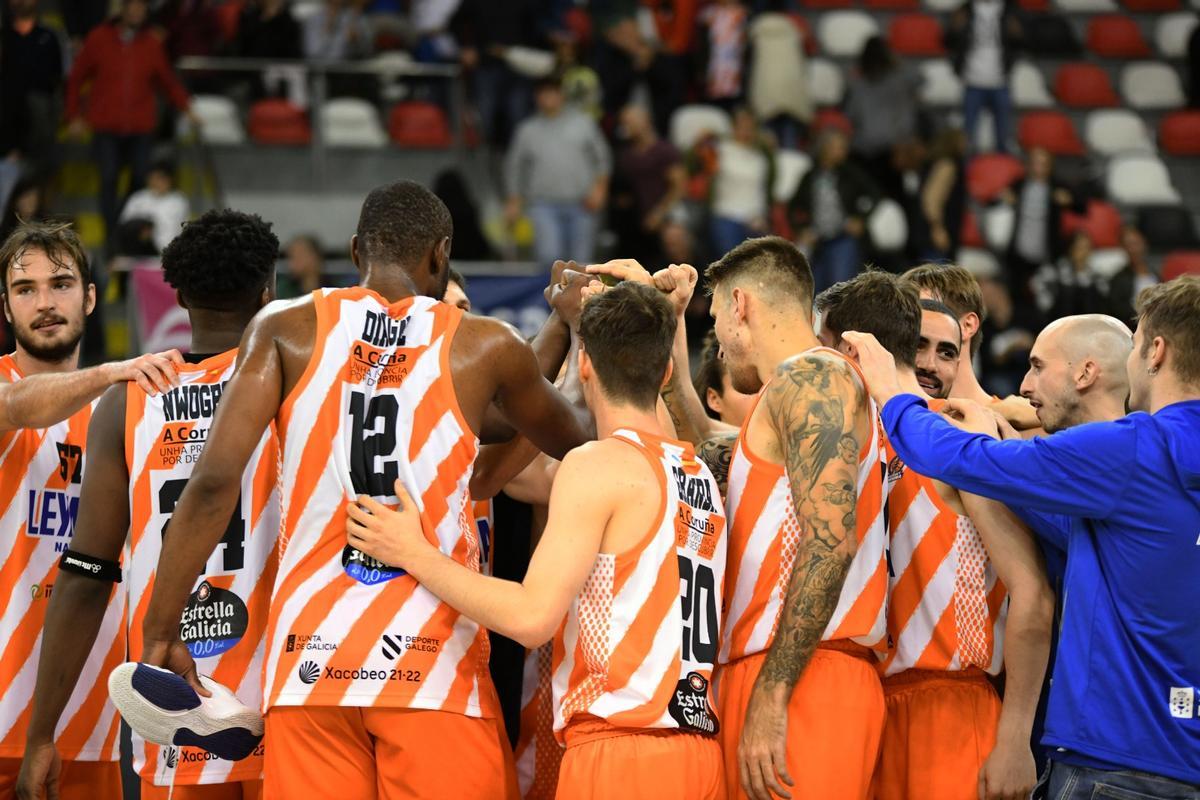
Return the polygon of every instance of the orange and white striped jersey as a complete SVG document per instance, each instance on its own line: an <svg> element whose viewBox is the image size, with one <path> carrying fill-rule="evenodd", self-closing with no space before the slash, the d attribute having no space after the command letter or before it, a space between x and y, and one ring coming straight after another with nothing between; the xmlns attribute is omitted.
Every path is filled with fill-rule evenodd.
<svg viewBox="0 0 1200 800"><path fill-rule="evenodd" d="M267 673L267 705L402 707L452 711L472 716L497 717L500 708L488 672L489 647L486 632L433 595L402 570L376 561L346 544L346 507L359 493L395 505L394 481L401 479L420 509L425 535L447 555L472 570L480 569L480 551L467 490L479 441L461 414L450 369L450 346L463 311L425 297L411 297L390 304L374 291L358 287L313 292L317 324L310 364L276 416L282 451L283 526L279 572L271 605Z"/></svg>
<svg viewBox="0 0 1200 800"><path fill-rule="evenodd" d="M527 652L523 668L521 706L518 739L514 750L519 790L523 800L555 800L558 776L564 749L556 738L554 730L554 707L552 686L553 642L548 642L538 648Z"/></svg>
<svg viewBox="0 0 1200 800"><path fill-rule="evenodd" d="M1003 636L1007 612L1006 590L998 577L978 532L969 517L957 513L943 500L932 480L909 469L888 445L887 504L890 551L889 599L887 621L889 649L881 665L882 674L890 676L912 668L953 672L973 667L998 675L1003 665ZM937 411L941 402L931 400L929 406Z"/></svg>
<svg viewBox="0 0 1200 800"><path fill-rule="evenodd" d="M278 447L273 427L263 435L243 474L238 504L221 541L198 578L183 613L179 634L196 661L198 671L231 689L245 705L260 707L262 700L262 671L268 608L277 565L276 544L279 532ZM237 350L231 350L196 363L178 366L179 387L151 397L133 382L127 385L125 425L125 457L129 469L130 541L126 571L131 610L129 634L130 652L136 661L142 650L142 622L148 607L167 525L207 440L223 390L233 373ZM140 777L157 785L215 784L261 778L262 750L241 761L226 761L195 747L161 747L146 742L133 733L133 764Z"/></svg>
<svg viewBox="0 0 1200 800"><path fill-rule="evenodd" d="M0 757L19 758L24 754L26 732L30 721L46 610L55 584L61 552L70 546L75 527L88 427L93 409L89 404L66 420L44 429L21 429L0 434L0 553L4 553L0 576ZM107 695L108 673L125 659L126 641L124 631L126 592L123 584L115 584L111 593L96 639L56 730L56 742L63 760L114 761L118 759L118 716ZM23 378L12 355L0 356L0 373L14 382Z"/></svg>
<svg viewBox="0 0 1200 800"><path fill-rule="evenodd" d="M720 662L726 663L767 650L773 640L800 541L804 533L796 517L785 466L764 461L748 448L746 437L752 409L738 437L728 472L727 501L730 516L729 569L726 578L727 611L724 623ZM887 578L887 538L884 509L882 437L876 405L868 396L870 431L858 458L856 522L858 546L834 612L821 641L848 639L875 650L885 647ZM866 386L858 366L835 350L816 348L807 352L825 352L845 359Z"/></svg>
<svg viewBox="0 0 1200 800"><path fill-rule="evenodd" d="M564 728L576 717L596 718L620 728L678 729L705 735L716 734L718 723L712 700L711 677L719 640L719 613L726 555L725 518L718 485L690 445L622 428L612 436L636 447L647 458L659 482L663 499L658 518L652 519L642 540L622 553L599 553L580 594L572 603L555 641L553 688L556 731L562 741Z"/></svg>

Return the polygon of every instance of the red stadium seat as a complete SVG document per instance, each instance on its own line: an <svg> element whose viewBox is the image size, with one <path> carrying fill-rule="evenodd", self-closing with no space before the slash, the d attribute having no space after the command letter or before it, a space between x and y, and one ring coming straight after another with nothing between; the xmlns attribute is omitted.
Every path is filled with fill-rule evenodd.
<svg viewBox="0 0 1200 800"><path fill-rule="evenodd" d="M1063 215L1062 231L1068 237L1081 229L1087 233L1095 248L1109 248L1118 247L1122 219L1119 210L1108 202L1093 199L1088 201L1086 213L1082 215L1068 212Z"/></svg>
<svg viewBox="0 0 1200 800"><path fill-rule="evenodd" d="M897 53L904 55L930 57L945 55L941 25L935 17L925 14L903 14L892 19L888 29L888 38L892 49Z"/></svg>
<svg viewBox="0 0 1200 800"><path fill-rule="evenodd" d="M853 126L849 118L839 110L832 108L825 108L817 111L813 118L812 127L814 133L831 127L840 130L848 135L852 135Z"/></svg>
<svg viewBox="0 0 1200 800"><path fill-rule="evenodd" d="M442 109L435 104L421 101L406 101L394 105L390 113L388 127L390 137L395 144L409 148L446 148L451 146L452 138L448 121Z"/></svg>
<svg viewBox="0 0 1200 800"><path fill-rule="evenodd" d="M1018 4L1023 10L1041 12L1049 11L1051 7L1049 0L1019 0Z"/></svg>
<svg viewBox="0 0 1200 800"><path fill-rule="evenodd" d="M1088 23L1086 40L1087 48L1093 53L1108 58L1145 58L1150 56L1150 49L1137 23L1126 15L1110 14L1093 17Z"/></svg>
<svg viewBox="0 0 1200 800"><path fill-rule="evenodd" d="M241 0L226 0L228 1L215 5L214 10L222 39L227 42L231 42L236 39L241 14L244 4Z"/></svg>
<svg viewBox="0 0 1200 800"><path fill-rule="evenodd" d="M576 39L579 44L586 44L591 41L593 31L592 20L586 9L575 5L565 14L564 19L567 29Z"/></svg>
<svg viewBox="0 0 1200 800"><path fill-rule="evenodd" d="M1054 81L1054 93L1065 106L1079 108L1109 107L1118 105L1119 101L1106 71L1097 65L1085 63L1069 63L1059 68Z"/></svg>
<svg viewBox="0 0 1200 800"><path fill-rule="evenodd" d="M817 54L818 50L818 43L810 22L807 18L797 13L792 13L788 16L801 32L804 44L805 53L809 56L813 56Z"/></svg>
<svg viewBox="0 0 1200 800"><path fill-rule="evenodd" d="M248 122L248 132L253 141L260 144L277 145L308 145L311 141L311 129L307 115L304 110L286 100L280 99L266 99L255 102L250 110Z"/></svg>
<svg viewBox="0 0 1200 800"><path fill-rule="evenodd" d="M972 210L968 209L963 216L962 226L960 230L960 245L963 247L986 249L986 244L981 231L976 214Z"/></svg>
<svg viewBox="0 0 1200 800"><path fill-rule="evenodd" d="M1200 155L1200 111L1176 111L1165 116L1160 123L1159 140L1162 147L1166 152L1175 155L1195 156Z"/></svg>
<svg viewBox="0 0 1200 800"><path fill-rule="evenodd" d="M1176 251L1167 255L1163 265L1161 277L1163 281L1168 281L1183 275L1200 275L1200 251Z"/></svg>
<svg viewBox="0 0 1200 800"><path fill-rule="evenodd" d="M854 4L854 0L803 0L804 7L817 10L851 8Z"/></svg>
<svg viewBox="0 0 1200 800"><path fill-rule="evenodd" d="M1123 5L1131 11L1140 12L1151 12L1174 11L1179 9L1182 5L1181 0L1123 0Z"/></svg>
<svg viewBox="0 0 1200 800"><path fill-rule="evenodd" d="M1015 180L1024 174L1024 166L1019 160L1009 155L998 153L977 156L967 166L967 183L970 196L980 202L988 202L994 199Z"/></svg>
<svg viewBox="0 0 1200 800"><path fill-rule="evenodd" d="M1023 149L1028 150L1034 147L1041 147L1056 155L1079 156L1084 155L1084 146L1076 132L1071 119L1065 114L1055 111L1038 111L1024 114L1019 121L1018 130L1018 140Z"/></svg>
<svg viewBox="0 0 1200 800"><path fill-rule="evenodd" d="M921 8L919 0L866 0L865 7L870 10L893 11L917 11Z"/></svg>

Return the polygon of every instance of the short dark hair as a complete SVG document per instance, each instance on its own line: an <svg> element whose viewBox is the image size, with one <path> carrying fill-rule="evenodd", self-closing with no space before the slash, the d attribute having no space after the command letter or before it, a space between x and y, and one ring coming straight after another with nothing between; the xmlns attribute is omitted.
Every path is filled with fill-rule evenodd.
<svg viewBox="0 0 1200 800"><path fill-rule="evenodd" d="M720 395L724 387L724 379L726 372L725 366L720 357L720 344L716 337L715 330L710 330L705 336L702 346L698 371L693 382L696 393L709 416L716 418L720 416L708 405L707 396L710 387Z"/></svg>
<svg viewBox="0 0 1200 800"><path fill-rule="evenodd" d="M414 266L443 239L453 236L453 224L449 210L438 197L422 185L412 181L402 180L375 189L369 193L362 206L356 231L359 251L368 263L406 267Z"/></svg>
<svg viewBox="0 0 1200 800"><path fill-rule="evenodd" d="M188 222L162 253L163 276L167 283L179 292L190 307L217 310L253 309L270 279L279 251L279 242L269 223L255 215L229 209L208 211L194 221Z"/></svg>
<svg viewBox="0 0 1200 800"><path fill-rule="evenodd" d="M943 314L953 320L959 332L961 342L961 326L958 315L947 305L940 301L928 298L920 299L920 306L923 311L929 311Z"/></svg>
<svg viewBox="0 0 1200 800"><path fill-rule="evenodd" d="M28 250L41 251L56 267L69 269L72 265L76 268L85 287L92 282L90 266L87 254L77 234L70 223L60 222L21 222L0 246L0 269L2 273L3 292L7 293L11 267Z"/></svg>
<svg viewBox="0 0 1200 800"><path fill-rule="evenodd" d="M1138 327L1143 329L1142 357L1147 355L1153 339L1161 335L1170 345L1174 368L1181 383L1191 386L1200 386L1200 276L1184 275L1167 282L1144 289L1137 298Z"/></svg>
<svg viewBox="0 0 1200 800"><path fill-rule="evenodd" d="M926 264L911 268L901 276L902 281L914 283L918 290L927 290L937 299L953 310L956 317L960 320L969 313L975 313L981 324L986 320L987 314L978 280L968 269L955 264ZM974 356L981 346L982 334L977 331L970 344L970 356Z"/></svg>
<svg viewBox="0 0 1200 800"><path fill-rule="evenodd" d="M615 401L627 402L640 408L653 408L659 395L662 380L668 366L677 323L674 311L661 292L649 286L629 281L625 281L586 302L581 316L580 336L584 349L588 354L605 394Z"/></svg>
<svg viewBox="0 0 1200 800"><path fill-rule="evenodd" d="M777 236L767 236L745 240L709 266L704 273L711 294L720 285L748 274L757 273L788 294L794 296L806 306L811 304L814 291L814 282L811 268L805 255L789 240Z"/></svg>
<svg viewBox="0 0 1200 800"><path fill-rule="evenodd" d="M467 291L468 283L464 275L452 267L450 267L448 271L449 275L449 281L455 283L465 292Z"/></svg>
<svg viewBox="0 0 1200 800"><path fill-rule="evenodd" d="M823 324L840 338L845 331L850 330L873 334L883 347L892 354L897 364L915 368L921 325L921 308L917 290L891 273L878 270L871 270L860 274L853 279L835 284L816 298L816 307L821 312Z"/></svg>

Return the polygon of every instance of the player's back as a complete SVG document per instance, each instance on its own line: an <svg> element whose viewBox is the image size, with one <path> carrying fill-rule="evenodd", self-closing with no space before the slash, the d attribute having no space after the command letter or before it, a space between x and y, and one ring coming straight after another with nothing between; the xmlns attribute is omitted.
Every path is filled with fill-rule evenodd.
<svg viewBox="0 0 1200 800"><path fill-rule="evenodd" d="M269 600L276 573L280 515L278 487L278 445L273 426L263 434L242 477L239 501L223 537L196 583L182 616L181 637L197 663L197 670L231 689L246 706L259 707L262 701L262 671ZM130 594L129 642L134 661L142 650L142 621L150 599L166 526L206 443L223 391L234 371L237 349L178 367L180 385L168 392L149 396L133 382L126 387L125 456L129 471L130 535L126 578ZM237 763L220 759L196 747L158 748L133 734L134 768L143 779L161 786L218 783L259 779L262 772L261 750Z"/></svg>
<svg viewBox="0 0 1200 800"><path fill-rule="evenodd" d="M316 319L311 356L276 417L281 443L281 482L283 513L280 571L272 603L267 671L268 705L290 705L404 707L449 710L473 716L492 716L498 709L487 673L487 637L475 623L457 614L402 571L377 562L345 544L346 503L359 494L395 504L394 481L401 479L421 510L426 533L447 555L476 570L481 556L466 492L479 442L460 410L450 369L450 348L463 312L426 297L408 297L392 303L367 288L315 291L311 300Z"/></svg>
<svg viewBox="0 0 1200 800"><path fill-rule="evenodd" d="M77 513L87 434L93 408L89 404L66 420L44 429L19 429L0 434L0 551L5 555L0 572L0 758L20 758L24 755L26 730L30 718L40 650L39 642L62 551L70 547ZM127 594L119 584L111 593L99 633L56 730L56 742L63 760L114 761L118 754L118 717L107 696L105 676L124 659L126 643L122 622ZM0 371L12 382L23 378L11 354L0 357Z"/></svg>

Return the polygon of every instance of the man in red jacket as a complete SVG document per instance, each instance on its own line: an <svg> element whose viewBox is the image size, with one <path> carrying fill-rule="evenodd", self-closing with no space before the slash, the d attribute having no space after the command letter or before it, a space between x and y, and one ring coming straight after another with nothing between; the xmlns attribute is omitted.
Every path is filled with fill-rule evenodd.
<svg viewBox="0 0 1200 800"><path fill-rule="evenodd" d="M101 181L100 204L110 242L115 231L119 210L117 184L121 168L128 164L131 169L130 191L143 185L149 161L156 122L155 88L162 92L196 124L197 120L190 111L190 98L169 64L159 39L144 27L148 10L146 0L124 0L118 17L96 27L87 37L70 73L67 86L66 113L72 134L82 136L89 125L93 132L93 144ZM80 105L81 89L90 82L85 123Z"/></svg>

